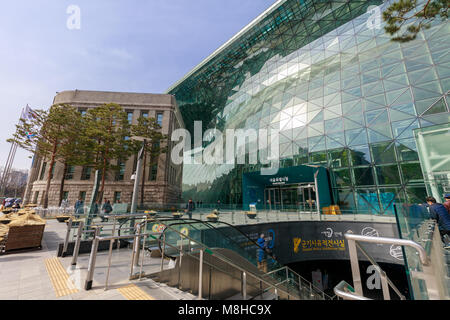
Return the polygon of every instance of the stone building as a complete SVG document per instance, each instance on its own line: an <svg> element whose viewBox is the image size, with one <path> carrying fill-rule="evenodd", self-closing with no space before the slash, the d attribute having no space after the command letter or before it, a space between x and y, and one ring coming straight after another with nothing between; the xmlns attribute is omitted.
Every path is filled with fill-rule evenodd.
<svg viewBox="0 0 450 320"><path fill-rule="evenodd" d="M160 155L157 165L150 165L150 159L147 159L145 175L144 203L148 204L170 206L181 201L182 166L173 164L170 160L170 151L172 147L170 136L172 131L184 126L184 124L175 99L172 95L166 94L131 93L75 90L60 92L54 97L54 104L68 104L73 106L83 113L88 109L107 103L115 103L121 105L127 113L130 123L135 124L140 116L148 116L156 119L162 128L162 133L168 136L168 153ZM137 155L132 155L123 165L120 171L111 171L107 173L103 198L110 199L113 204L119 200L123 203L131 203L134 182L131 178L136 169ZM63 199L67 199L72 207L79 197L89 202L93 187L95 170L87 167L73 166L68 168L65 179L63 193ZM43 203L49 165L47 161L36 157L33 161L28 184L25 192L24 203ZM60 190L64 167L62 163L56 163L54 169L49 192L49 206L59 206ZM139 194L139 204L141 198Z"/></svg>

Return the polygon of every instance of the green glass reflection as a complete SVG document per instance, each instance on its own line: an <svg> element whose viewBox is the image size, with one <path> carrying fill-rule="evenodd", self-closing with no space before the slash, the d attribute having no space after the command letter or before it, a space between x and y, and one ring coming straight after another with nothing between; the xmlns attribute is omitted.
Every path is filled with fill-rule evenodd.
<svg viewBox="0 0 450 320"><path fill-rule="evenodd" d="M400 166L402 171L403 177L405 183L416 182L423 182L423 176L421 168L420 163L402 163Z"/></svg>
<svg viewBox="0 0 450 320"><path fill-rule="evenodd" d="M372 167L358 167L360 168L355 168L353 169L355 178L355 183L358 185L374 185L374 179Z"/></svg>
<svg viewBox="0 0 450 320"><path fill-rule="evenodd" d="M377 180L379 185L381 185L400 184L400 177L398 167L397 165L389 165L385 166L376 166L375 168L377 175Z"/></svg>
<svg viewBox="0 0 450 320"><path fill-rule="evenodd" d="M370 154L369 147L365 145L361 146L352 147L349 151L353 166L358 166L368 164L372 163L371 162L371 158Z"/></svg>
<svg viewBox="0 0 450 320"><path fill-rule="evenodd" d="M396 162L395 151L395 147L394 143L390 142L382 142L384 143L371 144L370 146L372 153L374 161L377 164L381 164L394 163Z"/></svg>
<svg viewBox="0 0 450 320"><path fill-rule="evenodd" d="M347 167L349 164L348 156L349 154L349 150L344 148L339 148L341 149L337 149L329 151L328 152L328 157L330 160L332 168L333 167Z"/></svg>
<svg viewBox="0 0 450 320"><path fill-rule="evenodd" d="M340 187L347 186L351 186L352 184L350 172L351 171L347 168L343 168L345 169L334 169L333 172L335 176L335 181L337 186Z"/></svg>

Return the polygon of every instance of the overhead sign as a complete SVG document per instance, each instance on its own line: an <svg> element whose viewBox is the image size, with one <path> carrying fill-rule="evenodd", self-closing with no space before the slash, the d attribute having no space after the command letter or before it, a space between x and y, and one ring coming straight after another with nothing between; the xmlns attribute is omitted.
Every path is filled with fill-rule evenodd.
<svg viewBox="0 0 450 320"><path fill-rule="evenodd" d="M282 185L286 184L289 180L289 177L287 176L283 176L285 177L277 177L269 179L270 182L274 185Z"/></svg>

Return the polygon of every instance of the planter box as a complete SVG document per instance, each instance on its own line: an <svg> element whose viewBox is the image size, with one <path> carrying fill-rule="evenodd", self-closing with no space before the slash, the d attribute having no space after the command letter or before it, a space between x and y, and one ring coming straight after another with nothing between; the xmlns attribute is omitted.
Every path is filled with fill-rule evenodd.
<svg viewBox="0 0 450 320"><path fill-rule="evenodd" d="M58 216L56 217L57 221L62 223L67 221L70 217L71 216Z"/></svg>
<svg viewBox="0 0 450 320"><path fill-rule="evenodd" d="M247 217L251 219L255 219L257 215L258 214L253 214L247 213Z"/></svg>
<svg viewBox="0 0 450 320"><path fill-rule="evenodd" d="M45 225L27 225L29 226L10 227L7 237L5 247L5 252L13 250L22 249L41 247L41 243L43 236Z"/></svg>

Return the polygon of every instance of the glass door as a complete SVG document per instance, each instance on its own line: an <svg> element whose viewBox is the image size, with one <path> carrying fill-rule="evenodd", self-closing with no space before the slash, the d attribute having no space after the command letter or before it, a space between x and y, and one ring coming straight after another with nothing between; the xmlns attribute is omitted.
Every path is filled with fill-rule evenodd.
<svg viewBox="0 0 450 320"><path fill-rule="evenodd" d="M315 191L313 186L309 185L303 185L298 187L298 200L300 208L301 211L305 211L310 212L314 211L316 208L316 196Z"/></svg>
<svg viewBox="0 0 450 320"><path fill-rule="evenodd" d="M265 197L266 209L269 210L280 210L282 207L280 192L280 188L270 188L265 190Z"/></svg>
<svg viewBox="0 0 450 320"><path fill-rule="evenodd" d="M298 209L298 205L297 201L298 195L298 191L297 187L290 187L286 188L282 188L281 190L282 202L282 206L283 210L288 211L297 211Z"/></svg>

